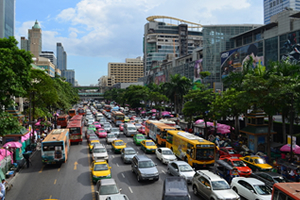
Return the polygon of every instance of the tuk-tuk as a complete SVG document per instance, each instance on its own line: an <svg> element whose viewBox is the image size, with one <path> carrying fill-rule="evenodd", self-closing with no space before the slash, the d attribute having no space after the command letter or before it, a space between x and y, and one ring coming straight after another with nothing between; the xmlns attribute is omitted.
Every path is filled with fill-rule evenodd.
<svg viewBox="0 0 300 200"><path fill-rule="evenodd" d="M277 164L279 172L278 170L278 174L279 173L284 177L289 180L296 182L299 182L300 180L300 165L297 165L293 163L290 163L284 159L278 159L276 164Z"/></svg>
<svg viewBox="0 0 300 200"><path fill-rule="evenodd" d="M212 168L212 171L216 174L222 177L223 178L230 184L232 179L235 177L239 177L238 170L235 168L229 165L229 164L222 160L217 160Z"/></svg>

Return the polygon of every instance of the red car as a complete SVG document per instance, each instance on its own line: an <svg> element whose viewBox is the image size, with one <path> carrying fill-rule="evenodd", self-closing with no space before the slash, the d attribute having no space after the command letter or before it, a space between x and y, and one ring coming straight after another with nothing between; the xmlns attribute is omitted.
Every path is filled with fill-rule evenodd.
<svg viewBox="0 0 300 200"><path fill-rule="evenodd" d="M102 129L98 129L96 132L96 134L97 134L99 138L106 138L107 137L107 133L106 130Z"/></svg>
<svg viewBox="0 0 300 200"><path fill-rule="evenodd" d="M237 169L238 171L239 176L247 177L251 175L252 171L243 161L236 157L223 157L225 158L220 158L220 160L222 160L229 164L231 166Z"/></svg>
<svg viewBox="0 0 300 200"><path fill-rule="evenodd" d="M123 131L124 127L124 124L123 123L119 125L119 130L122 131Z"/></svg>
<svg viewBox="0 0 300 200"><path fill-rule="evenodd" d="M231 147L221 147L219 151L220 158L221 157L242 157L242 155L236 152L238 151L235 150Z"/></svg>
<svg viewBox="0 0 300 200"><path fill-rule="evenodd" d="M145 134L145 126L141 126L138 130L139 133Z"/></svg>

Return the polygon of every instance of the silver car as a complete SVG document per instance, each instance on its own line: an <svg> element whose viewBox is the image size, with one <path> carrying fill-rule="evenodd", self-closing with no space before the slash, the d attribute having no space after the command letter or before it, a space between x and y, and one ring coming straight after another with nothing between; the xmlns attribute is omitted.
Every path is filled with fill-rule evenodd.
<svg viewBox="0 0 300 200"><path fill-rule="evenodd" d="M225 200L229 199L234 200L240 200L240 196L235 192L233 190L226 181L226 180L215 174L207 170L198 170L195 174L192 180L192 184L193 192L196 195L203 197L203 199L212 199Z"/></svg>
<svg viewBox="0 0 300 200"><path fill-rule="evenodd" d="M106 140L107 144L111 144L114 140L117 140L117 138L115 134L111 133L107 134Z"/></svg>
<svg viewBox="0 0 300 200"><path fill-rule="evenodd" d="M124 163L130 163L132 162L132 158L136 155L137 155L137 152L133 149L135 148L129 147L125 147L127 148L123 148L121 151L121 159L122 159Z"/></svg>
<svg viewBox="0 0 300 200"><path fill-rule="evenodd" d="M97 145L94 145L92 149L92 158L94 161L99 160L106 160L108 163L108 154L106 148L101 144Z"/></svg>
<svg viewBox="0 0 300 200"><path fill-rule="evenodd" d="M184 161L176 161L168 163L167 169L168 173L174 176L177 176L185 178L188 183L191 183L192 181L192 179L195 173L195 171L189 164Z"/></svg>
<svg viewBox="0 0 300 200"><path fill-rule="evenodd" d="M120 194L121 189L118 189L118 188L114 179L112 178L108 179L102 179L97 182L97 186L96 193L97 200L106 200L107 197Z"/></svg>
<svg viewBox="0 0 300 200"><path fill-rule="evenodd" d="M119 138L120 132L118 127L116 127L118 128L114 127L110 129L112 130L110 132L115 134L117 138L118 136Z"/></svg>
<svg viewBox="0 0 300 200"><path fill-rule="evenodd" d="M106 129L104 130L108 133L110 133L112 126L109 124L104 124L103 129Z"/></svg>

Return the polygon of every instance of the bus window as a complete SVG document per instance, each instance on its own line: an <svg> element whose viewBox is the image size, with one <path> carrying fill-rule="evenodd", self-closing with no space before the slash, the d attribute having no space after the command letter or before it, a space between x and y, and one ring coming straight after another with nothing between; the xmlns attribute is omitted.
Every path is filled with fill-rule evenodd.
<svg viewBox="0 0 300 200"><path fill-rule="evenodd" d="M173 144L173 135L169 134L168 134L167 138L167 142L170 142L168 143Z"/></svg>

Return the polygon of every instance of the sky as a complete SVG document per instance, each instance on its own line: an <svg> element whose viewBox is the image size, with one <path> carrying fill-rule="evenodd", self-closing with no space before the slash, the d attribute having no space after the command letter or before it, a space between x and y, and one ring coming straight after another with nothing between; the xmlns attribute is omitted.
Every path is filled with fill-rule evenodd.
<svg viewBox="0 0 300 200"><path fill-rule="evenodd" d="M148 21L145 19L150 16L157 15L169 16L204 25L227 24L263 24L263 0L44 0L40 1L36 0L16 0L15 29L15 37L19 42L22 35L28 38L28 29L31 29L37 19L42 29L42 51L56 51L56 43L61 42L67 54L67 69L75 69L75 78L81 86L85 86L98 84L98 79L102 76L108 75L108 62L125 62L125 58L136 58L143 55L143 42L144 26ZM169 22L167 18L165 22Z"/></svg>

